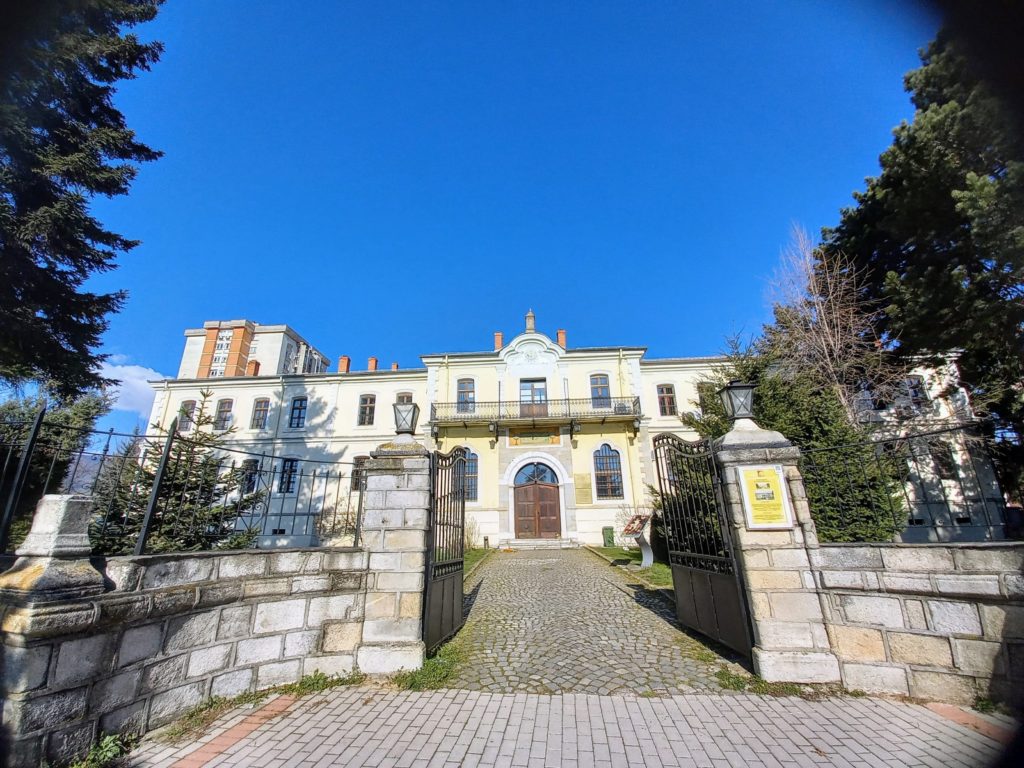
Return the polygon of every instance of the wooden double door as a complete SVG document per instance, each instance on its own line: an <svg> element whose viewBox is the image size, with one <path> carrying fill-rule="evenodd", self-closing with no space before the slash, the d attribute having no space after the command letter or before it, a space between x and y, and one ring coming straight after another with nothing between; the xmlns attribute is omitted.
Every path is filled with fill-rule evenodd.
<svg viewBox="0 0 1024 768"><path fill-rule="evenodd" d="M515 537L521 539L540 538L559 538L561 533L559 496L558 485L538 482L515 486L514 491L515 515Z"/></svg>

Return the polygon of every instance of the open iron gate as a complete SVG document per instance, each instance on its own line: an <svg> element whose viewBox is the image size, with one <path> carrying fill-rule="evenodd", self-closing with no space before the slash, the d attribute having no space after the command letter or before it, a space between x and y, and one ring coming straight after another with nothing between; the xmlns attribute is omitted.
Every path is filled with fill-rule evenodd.
<svg viewBox="0 0 1024 768"><path fill-rule="evenodd" d="M428 655L463 626L463 579L465 515L465 478L468 449L457 447L449 453L432 452L430 463L430 504L427 540L423 618L423 637Z"/></svg>
<svg viewBox="0 0 1024 768"><path fill-rule="evenodd" d="M739 578L728 526L722 505L717 469L709 441L687 442L671 434L661 434L654 438L654 453L660 493L661 508L673 580L678 620L683 624L747 656L751 653L751 636L744 593Z"/></svg>

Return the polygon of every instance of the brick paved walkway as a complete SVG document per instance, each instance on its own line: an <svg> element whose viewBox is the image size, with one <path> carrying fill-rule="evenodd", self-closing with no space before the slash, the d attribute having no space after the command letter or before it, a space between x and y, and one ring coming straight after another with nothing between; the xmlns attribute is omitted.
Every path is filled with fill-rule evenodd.
<svg viewBox="0 0 1024 768"><path fill-rule="evenodd" d="M472 608L458 640L464 660L452 687L506 693L523 691L533 693L683 693L697 691L722 692L713 674L726 660L702 641L679 630L672 608L662 599L640 588L635 578L586 551L577 549L501 552L490 555L464 585Z"/></svg>
<svg viewBox="0 0 1024 768"><path fill-rule="evenodd" d="M496 694L460 690L414 693L364 687L338 689L295 701L275 699L258 712L240 712L226 717L201 741L183 748L167 747L150 738L130 762L138 768L249 766L255 768L371 766L378 768L425 768L432 766L561 766L565 768L647 766L690 768L733 768L737 766L769 766L773 768L912 766L978 768L988 765L999 752L1000 744L923 707L880 700L850 698L815 701L792 698L698 694L660 698L571 694L562 695Z"/></svg>

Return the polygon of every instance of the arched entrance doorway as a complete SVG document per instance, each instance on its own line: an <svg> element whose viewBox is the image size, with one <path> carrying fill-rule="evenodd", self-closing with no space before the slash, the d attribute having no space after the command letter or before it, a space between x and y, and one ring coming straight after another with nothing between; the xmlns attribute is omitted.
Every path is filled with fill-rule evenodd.
<svg viewBox="0 0 1024 768"><path fill-rule="evenodd" d="M523 466L517 473L514 480L515 534L517 539L546 538L559 538L561 534L558 481L555 473L548 465L538 462Z"/></svg>

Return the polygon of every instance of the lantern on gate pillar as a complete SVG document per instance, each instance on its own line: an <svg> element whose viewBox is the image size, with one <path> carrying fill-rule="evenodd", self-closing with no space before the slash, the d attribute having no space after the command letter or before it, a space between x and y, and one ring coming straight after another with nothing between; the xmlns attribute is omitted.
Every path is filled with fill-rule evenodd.
<svg viewBox="0 0 1024 768"><path fill-rule="evenodd" d="M731 381L722 388L718 393L728 417L732 420L753 418L753 396L755 385L737 379Z"/></svg>
<svg viewBox="0 0 1024 768"><path fill-rule="evenodd" d="M403 403L393 403L393 405L396 429L396 433L400 435L405 434L412 435L415 431L419 410L419 406L414 403Z"/></svg>

